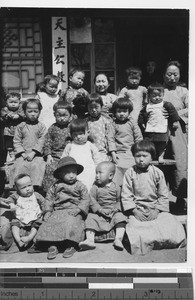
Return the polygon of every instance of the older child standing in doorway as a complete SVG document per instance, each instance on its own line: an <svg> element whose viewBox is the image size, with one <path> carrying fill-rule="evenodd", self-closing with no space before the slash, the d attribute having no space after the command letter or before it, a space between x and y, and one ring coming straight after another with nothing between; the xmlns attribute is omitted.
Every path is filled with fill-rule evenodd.
<svg viewBox="0 0 195 300"><path fill-rule="evenodd" d="M121 197L122 204L125 214L129 217L129 221L126 227L126 231L130 244L131 250L131 254L145 254L154 249L173 248L177 248L185 242L185 232L182 225L174 216L169 213L169 207L168 188L167 188L163 172L152 164L155 154L155 147L153 143L147 140L143 140L136 143L132 146L132 152L135 158L136 165L126 171L123 182Z"/></svg>
<svg viewBox="0 0 195 300"><path fill-rule="evenodd" d="M147 88L139 85L140 83L142 72L138 67L129 67L126 71L127 83L126 87L122 88L122 89L119 94L119 97L127 97L133 104L133 109L131 113L131 115L134 119L136 122L138 119L139 113L143 106L146 102Z"/></svg>

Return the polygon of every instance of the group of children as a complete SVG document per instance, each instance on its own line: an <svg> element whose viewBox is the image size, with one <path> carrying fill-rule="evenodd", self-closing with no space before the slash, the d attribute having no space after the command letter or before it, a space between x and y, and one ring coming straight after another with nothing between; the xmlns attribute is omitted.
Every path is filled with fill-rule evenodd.
<svg viewBox="0 0 195 300"><path fill-rule="evenodd" d="M21 105L19 95L12 93L7 95L6 104L1 113L1 121L4 127L4 137L9 136L8 132L12 129L9 147L6 148L10 154L14 152L13 160L10 166L10 187L15 186L16 192L6 199L2 199L2 204L13 210L14 216L11 225L12 234L20 250L26 249L35 244L37 250L43 243L48 245L48 259L54 259L58 253L60 243L64 249L63 257L70 257L78 250L95 249L95 234L109 232L115 228L115 239L113 245L117 250L124 250L123 239L125 231L129 239L132 254L144 254L153 249L159 248L176 247L185 242L185 233L182 226L169 211L168 191L163 173L157 168L152 165L152 160L157 158L161 164L169 134L168 129L177 130L178 115L172 104L163 101L163 85L156 83L149 86L148 90L140 85L141 69L132 67L127 70L127 86L122 89L118 97L108 92L109 80L105 74L98 74L95 79L95 93L89 94L82 86L84 81L85 73L79 69L74 69L70 72L68 89L64 92L58 90L59 78L54 75L48 75L37 87L37 97L26 99ZM21 228L27 230L28 234L21 236ZM150 235L150 225L154 230L154 234ZM15 122L13 126L11 121Z"/></svg>

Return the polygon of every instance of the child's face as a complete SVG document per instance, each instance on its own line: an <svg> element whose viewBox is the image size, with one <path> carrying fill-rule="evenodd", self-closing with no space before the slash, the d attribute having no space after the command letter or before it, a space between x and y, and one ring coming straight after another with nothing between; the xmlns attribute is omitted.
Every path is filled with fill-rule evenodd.
<svg viewBox="0 0 195 300"><path fill-rule="evenodd" d="M125 108L117 108L116 111L115 116L117 120L122 121L126 121L124 120L128 119L129 115L129 109Z"/></svg>
<svg viewBox="0 0 195 300"><path fill-rule="evenodd" d="M141 78L140 76L139 78L139 76L135 78L136 77L132 77L131 75L129 75L127 81L128 86L129 86L133 88L137 88L139 85Z"/></svg>
<svg viewBox="0 0 195 300"><path fill-rule="evenodd" d="M77 178L77 170L76 166L72 165L68 166L66 168L62 168L62 170L60 172L59 176L62 180L63 181L68 184L72 184L76 182Z"/></svg>
<svg viewBox="0 0 195 300"><path fill-rule="evenodd" d="M32 195L34 191L33 186L31 180L29 176L25 176L27 177L24 177L18 180L16 184L17 191L20 196L24 197L28 197Z"/></svg>
<svg viewBox="0 0 195 300"><path fill-rule="evenodd" d="M65 125L69 123L70 122L70 118L71 116L68 110L63 108L59 108L59 110L58 108L54 114L56 121L57 124L61 125Z"/></svg>
<svg viewBox="0 0 195 300"><path fill-rule="evenodd" d="M7 105L8 109L12 111L16 111L19 107L20 101L17 97L9 97L11 98L7 99Z"/></svg>
<svg viewBox="0 0 195 300"><path fill-rule="evenodd" d="M152 157L150 153L145 151L140 151L136 152L134 156L136 164L137 165L139 169L147 169L147 168L152 161Z"/></svg>
<svg viewBox="0 0 195 300"><path fill-rule="evenodd" d="M149 95L149 101L154 104L157 104L163 101L164 92L161 90L154 89Z"/></svg>
<svg viewBox="0 0 195 300"><path fill-rule="evenodd" d="M46 84L45 89L48 94L53 95L57 92L58 86L58 81L54 80L56 79L52 79Z"/></svg>
<svg viewBox="0 0 195 300"><path fill-rule="evenodd" d="M76 132L72 133L72 137L73 141L77 144L82 145L86 143L88 139L89 132L86 130L85 132L81 131L80 132Z"/></svg>
<svg viewBox="0 0 195 300"><path fill-rule="evenodd" d="M84 80L84 73L80 72L75 72L71 77L70 75L69 82L70 80L70 85L74 88L78 89L82 87Z"/></svg>
<svg viewBox="0 0 195 300"><path fill-rule="evenodd" d="M101 74L97 76L95 82L95 88L96 92L102 94L100 93L104 94L107 90L109 86L109 83L107 77L103 74Z"/></svg>
<svg viewBox="0 0 195 300"><path fill-rule="evenodd" d="M149 74L153 74L155 70L156 66L156 63L153 61L149 61L147 64L147 65L146 69Z"/></svg>
<svg viewBox="0 0 195 300"><path fill-rule="evenodd" d="M88 107L88 111L91 117L97 118L101 113L102 108L100 104L98 103L93 102L89 104Z"/></svg>
<svg viewBox="0 0 195 300"><path fill-rule="evenodd" d="M26 108L25 115L28 121L29 120L31 122L36 122L38 120L40 113L38 106L36 103L29 103Z"/></svg>
<svg viewBox="0 0 195 300"><path fill-rule="evenodd" d="M99 164L96 168L96 183L100 186L104 186L110 182L112 180L113 176L113 175L109 168L103 164Z"/></svg>

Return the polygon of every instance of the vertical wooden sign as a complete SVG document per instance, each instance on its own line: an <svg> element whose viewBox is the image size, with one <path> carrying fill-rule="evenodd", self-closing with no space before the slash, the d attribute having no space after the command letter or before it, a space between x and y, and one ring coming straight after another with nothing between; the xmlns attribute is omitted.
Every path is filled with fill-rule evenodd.
<svg viewBox="0 0 195 300"><path fill-rule="evenodd" d="M67 37L67 18L65 17L52 17L52 62L53 74L58 76L60 79L59 89L63 90L67 88L68 84L68 64Z"/></svg>

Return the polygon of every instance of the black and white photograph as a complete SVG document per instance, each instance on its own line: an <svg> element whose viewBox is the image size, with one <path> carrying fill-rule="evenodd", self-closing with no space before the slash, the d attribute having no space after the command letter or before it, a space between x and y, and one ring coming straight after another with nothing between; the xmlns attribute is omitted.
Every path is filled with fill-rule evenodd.
<svg viewBox="0 0 195 300"><path fill-rule="evenodd" d="M67 8L62 6L57 8L41 7L0 7L0 53L1 57L0 118L0 263L64 263L173 263L186 263L188 259L188 144L189 139L188 114L189 84L190 8Z"/></svg>

